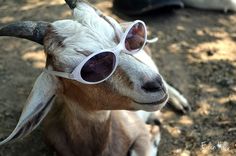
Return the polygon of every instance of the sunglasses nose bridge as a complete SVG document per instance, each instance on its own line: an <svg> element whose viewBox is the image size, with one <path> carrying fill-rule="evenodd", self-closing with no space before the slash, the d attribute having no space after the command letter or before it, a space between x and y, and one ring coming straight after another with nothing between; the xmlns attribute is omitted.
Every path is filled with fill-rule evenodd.
<svg viewBox="0 0 236 156"><path fill-rule="evenodd" d="M121 52L122 50L126 50L125 49L123 44L125 43L121 42L112 50L115 54L117 57Z"/></svg>

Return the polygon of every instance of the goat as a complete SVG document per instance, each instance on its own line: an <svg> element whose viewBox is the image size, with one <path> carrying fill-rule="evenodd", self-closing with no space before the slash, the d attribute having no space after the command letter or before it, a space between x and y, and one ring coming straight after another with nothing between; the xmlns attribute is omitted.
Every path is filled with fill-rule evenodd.
<svg viewBox="0 0 236 156"><path fill-rule="evenodd" d="M196 8L210 10L223 10L225 12L232 11L236 11L236 0L182 0L184 4L184 5Z"/></svg>
<svg viewBox="0 0 236 156"><path fill-rule="evenodd" d="M44 46L46 57L46 68L37 79L28 98L17 125L13 132L4 140L0 144L1 145L25 136L32 132L42 121L43 127L43 131L47 143L56 151L57 155L64 156L95 156L99 155L106 156L110 155L115 156L126 156L130 151L132 155L145 156L156 155L157 150L155 145L158 145L160 138L160 134L157 130L152 137L144 123L153 111L159 110L164 106L168 100L168 91L171 99L176 106L183 109L188 107L188 102L178 91L166 83L159 73L155 63L143 49L138 54L130 55L122 52L119 56L120 62L116 70L109 79L101 83L92 85L81 83L77 81L53 75L49 71L57 71L67 73L71 73L75 67L79 64L90 54L106 48L114 47L118 42L121 31L116 31L116 29L122 30L120 24L110 17L104 15L99 11L87 3L79 0L65 0L73 12L74 20L62 20L51 23L26 21L12 24L0 28L0 36L11 36L28 39ZM57 96L57 102L54 102Z"/></svg>

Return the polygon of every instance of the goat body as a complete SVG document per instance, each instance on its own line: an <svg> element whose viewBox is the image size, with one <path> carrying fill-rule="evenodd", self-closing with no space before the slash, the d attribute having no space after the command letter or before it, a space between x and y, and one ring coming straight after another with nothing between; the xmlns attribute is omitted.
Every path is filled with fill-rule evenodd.
<svg viewBox="0 0 236 156"><path fill-rule="evenodd" d="M69 110L65 112L66 108L60 108L64 113L60 112L54 112L45 120L44 127L45 135L48 141L47 141L59 155L68 156L75 156L79 155L88 156L101 156L99 155L108 156L110 155L115 156L126 156L131 149L138 150L137 153L141 156L145 156L156 155L157 150L152 152L156 153L150 153L151 151L151 139L148 131L143 121L137 116L135 112L125 111L113 111L85 112L88 115L84 116L74 114ZM61 117L60 121L54 117L59 113ZM88 116L92 117L92 119L87 117ZM101 122L101 117L103 119Z"/></svg>
<svg viewBox="0 0 236 156"><path fill-rule="evenodd" d="M53 105L55 106L44 121L44 130L47 141L51 147L56 150L59 155L66 156L75 156L79 155L88 156L97 156L101 155L106 156L110 155L115 156L126 156L128 152L132 149L141 156L156 155L156 148L152 148L150 135L144 121L134 112L122 110L100 110L100 107L106 107L110 104L113 109L115 104L117 109L124 108L129 102L124 96L124 98L116 96L109 90L110 86L91 86L86 89L87 85L78 87L79 84L74 84L67 80L63 80L64 90L67 92L62 92L59 97L63 97ZM98 97L89 97L87 92L94 93L98 91L99 99L94 99ZM154 137L159 137L159 133ZM83 87L83 91L79 89Z"/></svg>

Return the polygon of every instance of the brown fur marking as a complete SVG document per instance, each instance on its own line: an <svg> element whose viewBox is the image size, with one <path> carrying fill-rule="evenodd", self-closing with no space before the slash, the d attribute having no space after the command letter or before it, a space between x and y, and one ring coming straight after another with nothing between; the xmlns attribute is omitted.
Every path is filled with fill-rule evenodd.
<svg viewBox="0 0 236 156"><path fill-rule="evenodd" d="M85 156L126 156L132 144L135 144L141 138L143 143L149 142L148 132L143 121L140 120L134 112L124 111L103 111L106 110L111 110L131 107L129 98L120 96L107 85L103 84L95 85L85 85L69 80L63 79L64 91L60 97L64 97L61 102L57 102L52 110L44 122L44 131L46 135L47 141L57 152L61 156L76 156L80 155ZM136 129L136 131L132 130Z"/></svg>

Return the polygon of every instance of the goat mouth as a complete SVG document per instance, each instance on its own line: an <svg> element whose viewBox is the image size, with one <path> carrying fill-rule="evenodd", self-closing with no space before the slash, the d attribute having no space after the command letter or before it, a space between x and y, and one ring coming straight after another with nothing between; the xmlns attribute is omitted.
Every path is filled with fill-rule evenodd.
<svg viewBox="0 0 236 156"><path fill-rule="evenodd" d="M167 100L168 98L168 94L166 94L163 98L157 101L148 103L142 103L135 101L134 102L141 105L157 105L161 104Z"/></svg>

